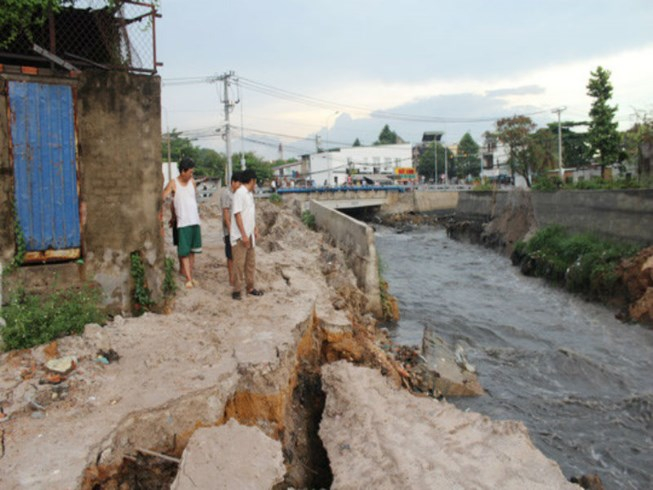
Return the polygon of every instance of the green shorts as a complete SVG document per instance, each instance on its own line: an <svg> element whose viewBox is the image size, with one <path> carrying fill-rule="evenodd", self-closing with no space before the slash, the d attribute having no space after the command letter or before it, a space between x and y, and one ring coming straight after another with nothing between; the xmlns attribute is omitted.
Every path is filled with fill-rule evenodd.
<svg viewBox="0 0 653 490"><path fill-rule="evenodd" d="M200 225L193 225L189 226L178 228L178 255L181 257L185 257L192 253L196 254L202 252L201 233Z"/></svg>

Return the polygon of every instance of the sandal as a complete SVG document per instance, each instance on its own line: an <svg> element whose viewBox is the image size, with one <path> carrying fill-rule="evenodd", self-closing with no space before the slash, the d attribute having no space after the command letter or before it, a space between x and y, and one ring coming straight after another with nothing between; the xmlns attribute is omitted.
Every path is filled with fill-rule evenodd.
<svg viewBox="0 0 653 490"><path fill-rule="evenodd" d="M258 296L262 296L263 295L263 291L256 289L252 289L252 290L247 292L248 295Z"/></svg>

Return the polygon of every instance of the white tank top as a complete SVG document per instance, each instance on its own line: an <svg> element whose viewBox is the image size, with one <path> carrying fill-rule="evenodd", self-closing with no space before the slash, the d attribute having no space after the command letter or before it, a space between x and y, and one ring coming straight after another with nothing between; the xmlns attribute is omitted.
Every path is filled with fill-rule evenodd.
<svg viewBox="0 0 653 490"><path fill-rule="evenodd" d="M174 206L177 219L177 227L179 228L194 225L199 225L200 221L197 204L195 188L191 181L187 182L185 186L181 184L179 178L176 177L174 199Z"/></svg>

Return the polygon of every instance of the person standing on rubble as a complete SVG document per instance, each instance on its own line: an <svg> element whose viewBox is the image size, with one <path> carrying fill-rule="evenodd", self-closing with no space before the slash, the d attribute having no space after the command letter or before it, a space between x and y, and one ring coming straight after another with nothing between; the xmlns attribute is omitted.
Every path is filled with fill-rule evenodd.
<svg viewBox="0 0 653 490"><path fill-rule="evenodd" d="M255 243L258 238L258 229L255 221L256 217L254 196L253 194L256 183L256 173L249 168L240 173L241 186L234 192L232 207L230 237L235 271L232 294L232 299L241 300L243 277L244 277L247 295L263 296L263 291L255 288L255 269L256 265L255 248Z"/></svg>
<svg viewBox="0 0 653 490"><path fill-rule="evenodd" d="M240 172L233 172L231 179L230 186L224 190L220 198L220 202L222 218L223 233L224 239L225 255L227 259L227 263L230 286L233 286L234 278L233 257L230 237L232 204L234 194L241 184L239 180Z"/></svg>
<svg viewBox="0 0 653 490"><path fill-rule="evenodd" d="M197 283L193 278L193 270L196 254L202 253L201 230L199 213L196 194L196 185L193 175L195 165L192 159L185 156L178 164L179 174L177 178L170 181L163 191L162 198L164 202L172 193L178 232L178 253L181 263L181 272L186 279L185 288L197 287Z"/></svg>

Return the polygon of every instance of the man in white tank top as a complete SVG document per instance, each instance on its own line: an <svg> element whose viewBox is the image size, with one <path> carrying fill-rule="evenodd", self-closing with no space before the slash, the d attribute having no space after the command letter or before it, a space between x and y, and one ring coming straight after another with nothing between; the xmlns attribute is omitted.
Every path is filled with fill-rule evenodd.
<svg viewBox="0 0 653 490"><path fill-rule="evenodd" d="M196 195L196 185L193 178L194 164L192 159L185 157L179 162L179 177L170 181L163 191L162 197L164 201L172 193L178 232L178 253L181 263L181 272L186 278L186 287L190 288L198 284L193 280L192 273L196 254L201 253L202 249L200 221Z"/></svg>

